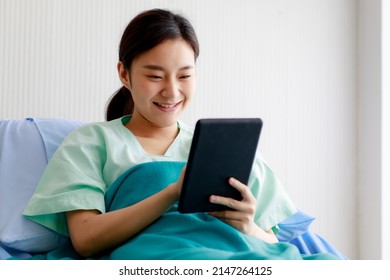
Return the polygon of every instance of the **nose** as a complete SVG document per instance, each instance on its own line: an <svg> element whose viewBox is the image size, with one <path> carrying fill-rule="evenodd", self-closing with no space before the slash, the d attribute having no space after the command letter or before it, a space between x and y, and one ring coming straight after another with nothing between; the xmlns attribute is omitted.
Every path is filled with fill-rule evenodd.
<svg viewBox="0 0 390 280"><path fill-rule="evenodd" d="M180 95L179 85L175 78L171 78L169 79L167 79L164 85L164 87L162 91L162 96L168 98L173 98Z"/></svg>

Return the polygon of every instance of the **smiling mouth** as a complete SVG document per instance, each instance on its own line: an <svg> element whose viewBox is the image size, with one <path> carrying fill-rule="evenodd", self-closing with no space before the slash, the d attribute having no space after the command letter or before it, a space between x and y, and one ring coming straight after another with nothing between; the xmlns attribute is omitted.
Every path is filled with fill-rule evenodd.
<svg viewBox="0 0 390 280"><path fill-rule="evenodd" d="M180 102L172 104L169 104L163 103L154 102L152 103L159 107L165 109L172 109L178 106L182 101L180 101Z"/></svg>

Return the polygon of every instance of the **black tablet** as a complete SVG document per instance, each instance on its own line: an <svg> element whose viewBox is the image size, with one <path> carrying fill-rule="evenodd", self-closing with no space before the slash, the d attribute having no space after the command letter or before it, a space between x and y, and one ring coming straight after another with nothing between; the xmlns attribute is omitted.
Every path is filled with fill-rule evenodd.
<svg viewBox="0 0 390 280"><path fill-rule="evenodd" d="M224 206L210 203L209 198L212 194L235 198L239 200L242 199L240 193L228 184L228 178L233 177L245 184L247 184L252 167L258 144L263 123L260 118L234 118L232 119L200 119L196 124L186 170L183 181L182 189L178 207L179 212L184 213L203 212L218 211L228 209Z"/></svg>

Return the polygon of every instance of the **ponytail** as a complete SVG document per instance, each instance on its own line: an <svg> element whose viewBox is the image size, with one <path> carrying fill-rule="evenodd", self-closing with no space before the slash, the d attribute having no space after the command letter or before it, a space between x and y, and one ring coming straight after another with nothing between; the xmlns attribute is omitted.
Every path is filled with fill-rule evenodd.
<svg viewBox="0 0 390 280"><path fill-rule="evenodd" d="M133 114L134 104L131 94L131 93L126 87L122 86L119 90L114 93L111 97L106 108L106 121L111 121L111 120L119 118L123 116Z"/></svg>

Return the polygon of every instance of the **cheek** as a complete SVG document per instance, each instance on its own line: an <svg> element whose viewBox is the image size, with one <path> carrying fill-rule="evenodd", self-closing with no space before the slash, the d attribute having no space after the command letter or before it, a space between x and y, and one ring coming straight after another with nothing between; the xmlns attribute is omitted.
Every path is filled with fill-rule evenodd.
<svg viewBox="0 0 390 280"><path fill-rule="evenodd" d="M196 81L194 80L186 84L185 89L185 94L187 98L191 98L195 93L196 89Z"/></svg>
<svg viewBox="0 0 390 280"><path fill-rule="evenodd" d="M138 79L136 83L133 83L132 90L132 92L136 95L140 95L138 96L145 98L154 95L155 92L158 91L158 88L156 84L151 82L143 81L142 79Z"/></svg>

